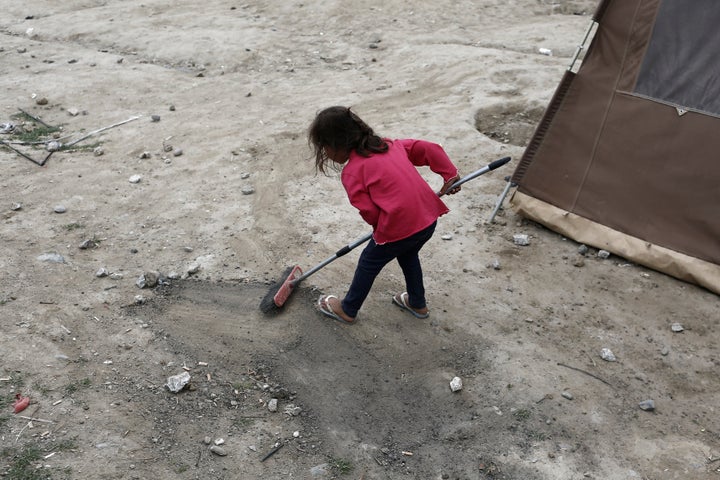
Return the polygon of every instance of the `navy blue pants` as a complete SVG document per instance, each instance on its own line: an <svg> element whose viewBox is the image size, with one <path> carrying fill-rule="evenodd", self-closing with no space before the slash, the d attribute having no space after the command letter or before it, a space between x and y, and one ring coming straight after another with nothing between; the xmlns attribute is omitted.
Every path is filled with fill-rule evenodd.
<svg viewBox="0 0 720 480"><path fill-rule="evenodd" d="M375 279L382 269L393 259L397 259L404 275L409 304L418 310L426 306L425 293L422 270L418 254L423 245L431 238L435 230L437 221L430 226L403 240L377 245L372 237L360 256L353 280L347 293L342 302L343 311L351 317L355 317L370 291Z"/></svg>

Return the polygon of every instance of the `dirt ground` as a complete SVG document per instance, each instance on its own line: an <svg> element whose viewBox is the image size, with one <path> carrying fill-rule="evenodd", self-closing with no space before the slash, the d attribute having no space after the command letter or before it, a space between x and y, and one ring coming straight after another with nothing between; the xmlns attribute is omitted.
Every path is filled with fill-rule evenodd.
<svg viewBox="0 0 720 480"><path fill-rule="evenodd" d="M463 0L356 2L333 0L231 2L69 0L2 2L0 68L2 140L14 148L1 148L0 261L0 477L14 479L278 479L282 478L575 480L580 479L720 479L718 297L712 293L612 256L606 258L514 214L506 202L492 224L488 220L533 130L591 21L595 1ZM391 304L391 295L403 289L399 268L392 264L379 277L354 326L340 325L321 316L313 306L320 292L342 295L351 279L359 248L308 278L276 315L260 313L259 302L288 266L311 267L369 231L345 197L338 178L315 175L306 140L306 128L319 108L349 104L384 136L422 138L442 143L464 175L506 155L512 163L467 183L460 194L446 198L451 209L422 253L431 318L418 321ZM166 386L169 377L188 372L191 381L177 394ZM29 408L13 414L15 393L31 398ZM66 147L49 154L46 142L54 138ZM529 235L530 245L515 245L515 234ZM462 391L450 391L453 377L462 379ZM610 349L617 361L601 359L602 349ZM652 399L654 411L639 407Z"/></svg>

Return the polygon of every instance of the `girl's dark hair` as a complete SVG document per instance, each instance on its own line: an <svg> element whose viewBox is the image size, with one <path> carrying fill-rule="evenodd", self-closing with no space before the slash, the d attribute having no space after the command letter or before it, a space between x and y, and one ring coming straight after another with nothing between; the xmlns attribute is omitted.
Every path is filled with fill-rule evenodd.
<svg viewBox="0 0 720 480"><path fill-rule="evenodd" d="M388 144L384 139L374 133L373 129L368 125L348 107L334 106L320 111L316 116L308 131L308 142L314 153L316 169L325 174L328 160L330 160L325 151L325 147L349 153L353 150L362 156L367 157L374 153L382 153L388 151Z"/></svg>

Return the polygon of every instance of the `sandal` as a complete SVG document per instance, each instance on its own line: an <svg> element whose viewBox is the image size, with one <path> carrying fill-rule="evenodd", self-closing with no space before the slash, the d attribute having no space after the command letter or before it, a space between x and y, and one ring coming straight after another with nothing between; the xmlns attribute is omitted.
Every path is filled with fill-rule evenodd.
<svg viewBox="0 0 720 480"><path fill-rule="evenodd" d="M394 296L391 301L402 309L407 311L417 318L424 319L429 317L429 312L421 313L417 312L414 308L409 305L408 300L409 295L406 291L402 293Z"/></svg>
<svg viewBox="0 0 720 480"><path fill-rule="evenodd" d="M321 295L318 299L317 306L321 313L339 322L346 324L354 324L355 320L354 318L348 321L334 311L328 302L329 299L332 298L338 299L339 298L333 295L329 295L325 296Z"/></svg>

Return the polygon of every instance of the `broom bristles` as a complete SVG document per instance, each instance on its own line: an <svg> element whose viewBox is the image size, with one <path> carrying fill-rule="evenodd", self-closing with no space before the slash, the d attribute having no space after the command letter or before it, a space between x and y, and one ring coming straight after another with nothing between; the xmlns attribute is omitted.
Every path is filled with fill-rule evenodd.
<svg viewBox="0 0 720 480"><path fill-rule="evenodd" d="M278 311L285 303L292 292L295 285L293 282L303 272L298 265L292 267L288 267L280 278L268 291L261 301L260 306L260 310L264 313L273 313Z"/></svg>

